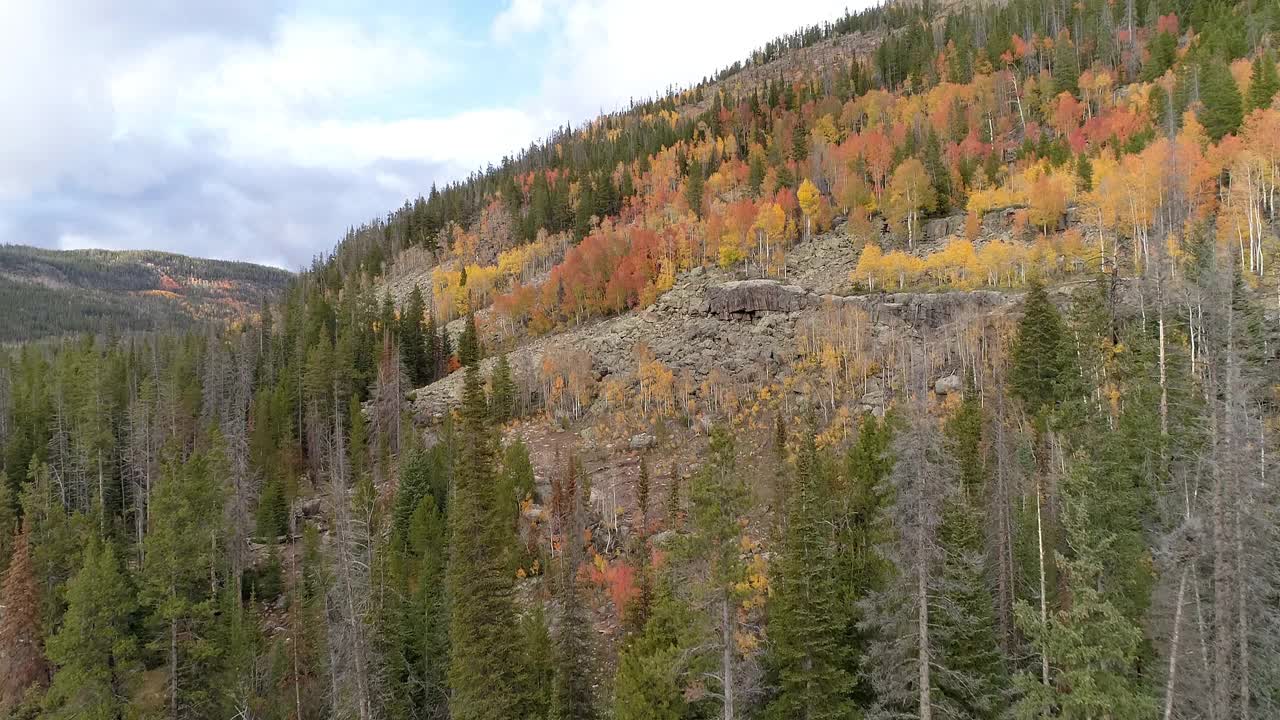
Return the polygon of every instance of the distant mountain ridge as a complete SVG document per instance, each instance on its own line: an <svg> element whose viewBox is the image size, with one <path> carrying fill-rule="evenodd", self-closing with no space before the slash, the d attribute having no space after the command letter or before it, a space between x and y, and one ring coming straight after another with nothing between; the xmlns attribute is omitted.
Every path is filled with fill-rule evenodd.
<svg viewBox="0 0 1280 720"><path fill-rule="evenodd" d="M288 271L256 264L198 258L158 251L52 250L19 245L0 245L0 344L88 332L120 332L153 330L201 320L230 321L255 311L265 301L276 297L294 275Z"/></svg>

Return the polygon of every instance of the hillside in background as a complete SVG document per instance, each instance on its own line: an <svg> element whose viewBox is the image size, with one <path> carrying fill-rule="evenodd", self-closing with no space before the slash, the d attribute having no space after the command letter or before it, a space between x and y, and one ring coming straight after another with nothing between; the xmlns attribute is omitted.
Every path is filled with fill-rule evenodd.
<svg viewBox="0 0 1280 720"><path fill-rule="evenodd" d="M197 320L231 320L259 311L264 304L278 297L293 276L292 272L247 263L202 259L155 251L117 251L95 250L54 251L24 246L1 245L0 258L0 344L69 334L128 332L178 328Z"/></svg>
<svg viewBox="0 0 1280 720"><path fill-rule="evenodd" d="M793 718L1239 719L1280 717L1280 463L1280 306L1279 2L1263 0L1028 0L888 4L789 34L699 83L562 131L516 156L353 229L260 317L222 329L138 334L97 343L49 343L0 354L0 524L23 530L0 538L9 569L0 600L0 707L23 717L74 717L90 704L101 717L722 720Z"/></svg>

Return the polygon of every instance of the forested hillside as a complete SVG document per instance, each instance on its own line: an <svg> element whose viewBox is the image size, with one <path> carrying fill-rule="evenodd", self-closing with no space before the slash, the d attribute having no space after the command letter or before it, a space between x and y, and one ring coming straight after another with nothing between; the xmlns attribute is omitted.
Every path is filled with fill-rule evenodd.
<svg viewBox="0 0 1280 720"><path fill-rule="evenodd" d="M0 248L0 305L6 310L0 317L0 343L83 333L124 332L180 328L196 320L230 320L258 311L263 304L278 298L292 275L286 271L251 264L203 259L151 251L111 251L99 250L57 251L3 244Z"/></svg>
<svg viewBox="0 0 1280 720"><path fill-rule="evenodd" d="M468 719L921 718L1280 718L1280 497L1277 490L1277 181L1280 177L1280 3L1270 0L1011 0L1006 3L893 3L786 36L697 85L560 132L515 157L352 230L258 318L229 326L24 345L0 356L0 568L0 711L16 718L441 718Z"/></svg>

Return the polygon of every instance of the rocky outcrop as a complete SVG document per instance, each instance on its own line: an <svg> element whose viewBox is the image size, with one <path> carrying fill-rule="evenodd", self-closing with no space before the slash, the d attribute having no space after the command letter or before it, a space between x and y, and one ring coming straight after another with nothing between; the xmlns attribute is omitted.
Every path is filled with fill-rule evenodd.
<svg viewBox="0 0 1280 720"><path fill-rule="evenodd" d="M959 234L964 230L965 215L954 215L946 217L927 220L924 227L925 237L929 240L937 240Z"/></svg>
<svg viewBox="0 0 1280 720"><path fill-rule="evenodd" d="M812 294L800 286L783 284L778 281L769 279L752 279L726 282L720 285L709 287L706 294L709 312L723 320L738 319L753 319L761 314L769 312L794 312L818 305L818 296Z"/></svg>

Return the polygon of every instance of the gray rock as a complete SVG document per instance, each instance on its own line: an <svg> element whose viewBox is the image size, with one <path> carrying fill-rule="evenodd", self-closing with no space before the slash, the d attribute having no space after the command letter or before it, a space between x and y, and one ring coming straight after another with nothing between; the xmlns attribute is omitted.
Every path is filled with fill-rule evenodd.
<svg viewBox="0 0 1280 720"><path fill-rule="evenodd" d="M641 433L631 437L629 443L630 450L639 450L646 449L655 445L656 439L654 436L647 433Z"/></svg>
<svg viewBox="0 0 1280 720"><path fill-rule="evenodd" d="M764 312L794 312L818 305L818 297L809 293L801 286L785 285L772 279L751 279L728 282L707 288L707 299L710 313L717 315L723 320L735 317L748 318Z"/></svg>
<svg viewBox="0 0 1280 720"><path fill-rule="evenodd" d="M937 395L944 395L960 392L963 386L961 379L955 373L947 376L940 378L935 381L934 390Z"/></svg>

